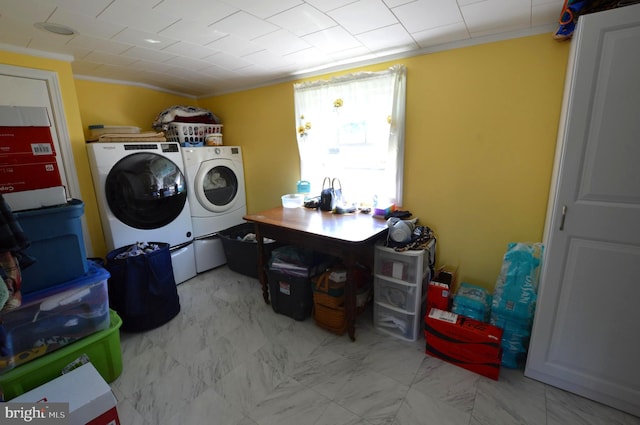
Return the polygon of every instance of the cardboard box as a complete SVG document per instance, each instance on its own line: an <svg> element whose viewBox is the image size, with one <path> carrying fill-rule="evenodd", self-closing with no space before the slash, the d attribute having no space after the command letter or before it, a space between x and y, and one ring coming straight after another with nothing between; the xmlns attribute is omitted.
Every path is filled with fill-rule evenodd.
<svg viewBox="0 0 640 425"><path fill-rule="evenodd" d="M433 307L427 315L425 321L425 327L426 353L463 368L497 380L499 375L502 354L501 341L503 330L495 326L460 315L444 311Z"/></svg>
<svg viewBox="0 0 640 425"><path fill-rule="evenodd" d="M13 212L41 208L51 206L62 205L67 203L67 196L65 186L57 186L55 187L38 189L15 192L3 193L3 197Z"/></svg>
<svg viewBox="0 0 640 425"><path fill-rule="evenodd" d="M432 308L436 308L440 310L447 311L449 310L449 285L439 282L434 281L430 281L427 288L427 297L426 301L427 309L427 314Z"/></svg>
<svg viewBox="0 0 640 425"><path fill-rule="evenodd" d="M427 315L425 319L426 330L431 330L440 334L446 335L457 342L474 343L500 345L503 331L502 329L484 322L453 313L436 309L432 309Z"/></svg>
<svg viewBox="0 0 640 425"><path fill-rule="evenodd" d="M7 193L60 186L63 186L57 164L54 160L50 162L32 164L10 165L0 166L0 193Z"/></svg>
<svg viewBox="0 0 640 425"><path fill-rule="evenodd" d="M34 126L47 127L51 126L47 112L47 107L14 106L2 105L0 107L0 126L18 126L29 127Z"/></svg>
<svg viewBox="0 0 640 425"><path fill-rule="evenodd" d="M0 154L20 154L43 155L55 155L55 150L50 127L15 127L5 126L0 128Z"/></svg>
<svg viewBox="0 0 640 425"><path fill-rule="evenodd" d="M116 409L117 401L109 386L91 363L87 363L55 379L11 400L11 402L32 403L42 402L49 403L69 403L69 425L120 425L119 417Z"/></svg>

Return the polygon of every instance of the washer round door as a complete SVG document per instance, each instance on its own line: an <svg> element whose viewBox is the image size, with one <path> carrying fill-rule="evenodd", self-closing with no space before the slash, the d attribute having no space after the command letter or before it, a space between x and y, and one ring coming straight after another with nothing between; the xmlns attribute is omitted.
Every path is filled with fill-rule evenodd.
<svg viewBox="0 0 640 425"><path fill-rule="evenodd" d="M117 219L125 224L135 228L144 230L160 228L174 221L183 210L187 201L187 190L183 173L175 163L164 156L153 153L144 152L132 154L120 160L113 166L106 179L105 186L105 193L108 206Z"/></svg>
<svg viewBox="0 0 640 425"><path fill-rule="evenodd" d="M233 161L224 159L217 159L203 162L200 166L194 182L194 190L198 201L203 207L212 212L223 213L234 209L243 202L244 190L241 172L234 164Z"/></svg>

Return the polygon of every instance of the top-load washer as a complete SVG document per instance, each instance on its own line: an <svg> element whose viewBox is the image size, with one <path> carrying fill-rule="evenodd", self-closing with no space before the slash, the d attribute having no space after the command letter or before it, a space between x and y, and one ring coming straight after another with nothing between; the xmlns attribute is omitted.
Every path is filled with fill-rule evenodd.
<svg viewBox="0 0 640 425"><path fill-rule="evenodd" d="M181 147L182 155L184 160L192 222L195 241L196 271L201 272L227 263L221 242L216 233L245 222L243 218L246 214L246 201L243 160L241 148L236 146L206 146L202 147Z"/></svg>
<svg viewBox="0 0 640 425"><path fill-rule="evenodd" d="M107 143L97 142L86 145L106 244L109 251L139 242L161 242L169 244L175 280L178 284L196 275L195 266L195 251L192 243L194 239L184 166L179 144L170 142L127 142Z"/></svg>

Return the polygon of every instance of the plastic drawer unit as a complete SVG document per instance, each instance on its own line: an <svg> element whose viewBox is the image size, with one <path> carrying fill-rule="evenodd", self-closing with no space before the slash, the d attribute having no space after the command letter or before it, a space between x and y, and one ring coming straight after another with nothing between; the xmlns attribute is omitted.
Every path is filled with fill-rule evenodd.
<svg viewBox="0 0 640 425"><path fill-rule="evenodd" d="M374 324L377 329L398 338L409 341L415 341L421 334L427 292L426 287L431 277L430 266L430 253L433 247L421 250L396 251L379 244L375 247L374 306ZM431 243L435 245L435 239Z"/></svg>

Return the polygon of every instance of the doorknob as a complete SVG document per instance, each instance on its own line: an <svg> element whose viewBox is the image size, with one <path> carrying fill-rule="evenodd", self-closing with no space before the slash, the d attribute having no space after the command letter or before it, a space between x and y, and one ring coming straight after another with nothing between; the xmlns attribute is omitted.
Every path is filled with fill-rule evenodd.
<svg viewBox="0 0 640 425"><path fill-rule="evenodd" d="M563 205L562 210L562 215L559 230L562 231L564 230L564 227L567 210L567 206L565 205Z"/></svg>

